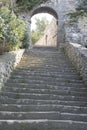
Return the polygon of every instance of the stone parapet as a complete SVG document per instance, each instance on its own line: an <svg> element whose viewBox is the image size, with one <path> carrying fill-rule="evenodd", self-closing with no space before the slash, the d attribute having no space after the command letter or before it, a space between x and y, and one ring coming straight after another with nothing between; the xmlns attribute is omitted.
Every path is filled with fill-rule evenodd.
<svg viewBox="0 0 87 130"><path fill-rule="evenodd" d="M65 51L69 58L72 62L73 64L76 68L85 82L87 86L87 48L86 48L79 44L75 43L65 43L64 50L65 48Z"/></svg>
<svg viewBox="0 0 87 130"><path fill-rule="evenodd" d="M10 75L10 74L12 71L20 61L24 52L24 49L19 49L21 50L14 51L7 53L3 54L5 55L0 55L0 89L2 87L5 82L6 82Z"/></svg>

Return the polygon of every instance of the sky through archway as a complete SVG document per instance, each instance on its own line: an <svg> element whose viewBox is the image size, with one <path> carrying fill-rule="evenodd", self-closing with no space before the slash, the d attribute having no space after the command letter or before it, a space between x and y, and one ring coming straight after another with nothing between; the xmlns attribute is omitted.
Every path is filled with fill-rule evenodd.
<svg viewBox="0 0 87 130"><path fill-rule="evenodd" d="M31 19L31 30L35 29L36 26L35 25L36 20L34 19L39 18L40 19L44 17L49 21L50 24L51 20L52 22L53 16L47 13L41 13L34 15Z"/></svg>

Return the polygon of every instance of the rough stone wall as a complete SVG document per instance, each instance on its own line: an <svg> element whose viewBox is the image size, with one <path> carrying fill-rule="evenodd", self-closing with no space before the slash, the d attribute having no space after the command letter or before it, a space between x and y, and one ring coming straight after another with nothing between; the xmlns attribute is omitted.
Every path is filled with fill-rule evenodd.
<svg viewBox="0 0 87 130"><path fill-rule="evenodd" d="M66 53L74 66L75 66L78 71L86 84L87 86L87 48L86 48L79 44L75 43L66 43L64 48Z"/></svg>
<svg viewBox="0 0 87 130"><path fill-rule="evenodd" d="M61 42L60 45L62 45L64 48L65 52L68 56L70 60L71 60L73 64L76 68L85 82L87 86L87 48L86 48L82 45L86 45L87 43L87 18L84 17L83 19L79 19L78 23L69 23L69 21L68 17L64 16L68 13L74 11L77 6L81 0L62 0L62 1L60 0L60 4L58 9L59 11L58 15L59 17L59 23L58 25L60 38L61 38L65 37L64 38L65 43L61 44ZM62 2L64 2L65 1L64 5ZM61 41L61 40L62 39L58 40Z"/></svg>
<svg viewBox="0 0 87 130"><path fill-rule="evenodd" d="M5 55L0 55L0 90L1 88L8 78L9 78L10 74L12 71L20 61L24 52L24 48L23 50L19 50L7 53L3 54Z"/></svg>
<svg viewBox="0 0 87 130"><path fill-rule="evenodd" d="M78 24L80 31L83 37L83 42L81 43L82 45L87 47L87 17L83 17L79 19Z"/></svg>
<svg viewBox="0 0 87 130"><path fill-rule="evenodd" d="M82 44L83 42L83 35L80 30L79 26L78 28L78 23L72 23L66 22L64 27L65 29L65 42L70 42Z"/></svg>
<svg viewBox="0 0 87 130"><path fill-rule="evenodd" d="M79 18L78 22L76 23L68 23L70 22L66 20L64 27L65 29L65 42L69 42L78 43L84 46L87 46L87 17L82 17L84 18Z"/></svg>
<svg viewBox="0 0 87 130"><path fill-rule="evenodd" d="M57 27L58 29L57 25L58 27L57 22L55 18L53 18L52 22L49 24L44 33L44 36L34 45L39 46L47 46L56 47L57 45Z"/></svg>
<svg viewBox="0 0 87 130"><path fill-rule="evenodd" d="M78 43L84 46L87 46L87 17L85 17L79 18L78 22L70 23L70 20L68 16L67 17L66 15L64 24L65 32L64 30L65 42L69 41L68 42ZM72 0L68 1L70 0L66 0L67 2L68 7L69 7L66 12L68 12L66 14L70 12L75 11L75 9L81 1L82 0L75 0L77 1ZM71 3L73 3L72 5L71 7Z"/></svg>
<svg viewBox="0 0 87 130"><path fill-rule="evenodd" d="M59 0L58 2L58 6L57 10L58 14L58 43L65 43L65 33L64 29L65 23L67 19L66 14L69 14L67 13L75 11L75 8L78 4L78 0ZM68 30L70 28L69 26ZM61 44L60 45L61 47Z"/></svg>

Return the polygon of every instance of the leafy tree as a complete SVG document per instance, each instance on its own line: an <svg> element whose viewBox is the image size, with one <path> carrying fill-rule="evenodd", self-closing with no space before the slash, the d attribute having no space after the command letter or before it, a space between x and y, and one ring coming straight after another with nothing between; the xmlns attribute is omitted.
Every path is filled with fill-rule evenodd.
<svg viewBox="0 0 87 130"><path fill-rule="evenodd" d="M3 6L0 10L0 41L2 41L4 38L6 42L6 46L10 49L8 50L12 50L15 49L21 46L22 44L22 40L24 39L24 35L26 28L26 23L22 20L18 18L17 17L17 16L6 7ZM2 42L0 42L0 46L2 43Z"/></svg>
<svg viewBox="0 0 87 130"><path fill-rule="evenodd" d="M36 23L36 29L34 30L38 31L36 32L42 35L44 34L44 30L45 30L49 23L49 21L45 18L47 17L42 17L41 19L37 18L35 19L36 21L35 25Z"/></svg>

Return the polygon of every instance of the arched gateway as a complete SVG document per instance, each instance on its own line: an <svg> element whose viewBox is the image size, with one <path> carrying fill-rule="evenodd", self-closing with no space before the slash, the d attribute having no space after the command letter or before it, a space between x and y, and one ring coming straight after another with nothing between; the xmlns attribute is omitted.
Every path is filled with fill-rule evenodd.
<svg viewBox="0 0 87 130"><path fill-rule="evenodd" d="M33 9L30 13L30 19L35 15L39 13L47 13L52 15L52 17L53 15L56 20L56 21L57 27L56 25L57 29L56 28L57 31L56 36L57 34L57 39L58 39L58 16L57 11L55 9L55 4L53 2L49 3L48 2L43 4L42 4ZM57 45L55 46L58 46L58 42L57 41L59 41L57 40L56 40L57 44L56 42ZM31 42L32 42L32 41L31 40Z"/></svg>
<svg viewBox="0 0 87 130"><path fill-rule="evenodd" d="M56 9L55 11L52 7L43 5L44 6L40 6L36 8L32 11L30 16L32 17L34 15L40 13L44 13L42 12L47 13L48 13L52 15L57 19L58 19L58 15L56 11Z"/></svg>

